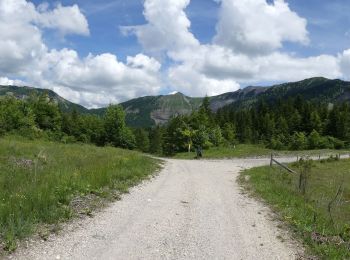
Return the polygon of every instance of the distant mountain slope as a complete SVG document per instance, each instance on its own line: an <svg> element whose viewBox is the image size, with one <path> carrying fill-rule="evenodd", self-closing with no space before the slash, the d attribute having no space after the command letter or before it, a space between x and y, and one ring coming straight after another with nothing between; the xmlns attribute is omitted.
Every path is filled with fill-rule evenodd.
<svg viewBox="0 0 350 260"><path fill-rule="evenodd" d="M217 111L218 109L228 105L230 105L242 102L249 100L255 100L255 98L263 93L269 89L269 87L254 87L250 86L243 89L238 90L234 92L230 92L216 96L211 97L210 100L211 108L213 111Z"/></svg>
<svg viewBox="0 0 350 260"><path fill-rule="evenodd" d="M198 109L202 101L202 98L194 98L188 97L180 93L175 93L177 94L170 95L150 96L142 97L130 100L121 104L127 113L126 117L127 125L135 127L146 127L166 123L172 116L180 114L190 114L193 110ZM30 87L6 86L0 86L0 96L8 95L12 95L20 99L28 98L33 92L39 94L47 93L51 98L57 102L62 111L67 112L73 111L74 109L83 114L94 114L102 116L105 112L107 108L93 109L88 109L80 105L71 102L63 98L51 90Z"/></svg>
<svg viewBox="0 0 350 260"><path fill-rule="evenodd" d="M320 78L312 78L301 81L290 83L286 83L278 85L273 86L265 89L254 95L248 95L244 98L230 104L232 106L237 108L244 107L248 107L255 104L259 99L263 99L268 102L274 102L280 99L285 100L290 97L295 97L299 95L303 97L303 98L312 102L326 103L349 102L350 100L350 82L339 80L331 80L324 78L318 77Z"/></svg>
<svg viewBox="0 0 350 260"><path fill-rule="evenodd" d="M211 107L214 111L225 106L231 106L237 109L239 108L253 106L258 100L262 98L268 102L274 102L281 98L282 100L299 95L303 96L306 100L325 103L350 102L350 82L339 80L331 80L324 78L312 78L301 81L276 85L271 87L249 87L233 92L226 93L218 96L210 97ZM166 123L172 116L180 114L188 114L199 108L203 98L194 98L186 96L181 93L171 95L151 96L142 97L130 100L121 104L127 113L126 117L127 125L135 127L146 127ZM61 97L51 90L47 90L27 87L5 86L0 86L0 96L10 93L18 98L25 98L33 91L40 93L46 92L52 98L57 101L63 111L71 111L75 109L80 112L100 115L104 114L106 108L96 109L89 110L82 106L68 101Z"/></svg>
<svg viewBox="0 0 350 260"><path fill-rule="evenodd" d="M184 114L188 114L197 109L198 109L202 102L203 98L195 98L187 97L181 93L177 93L172 95L150 96L143 97L130 100L121 104L126 112L126 121L129 126L138 127L145 127L154 125L158 124L162 124L166 123L169 119L175 115ZM92 113L103 114L106 108L91 110Z"/></svg>
<svg viewBox="0 0 350 260"><path fill-rule="evenodd" d="M23 87L13 86L6 86L0 85L0 96L8 95L12 95L19 99L25 99L29 97L32 93L43 94L43 93L47 93L50 98L56 101L59 106L62 110L62 111L67 112L73 111L74 109L81 113L87 114L89 111L88 109L78 104L73 103L63 98L53 91L52 90L36 88L24 86Z"/></svg>

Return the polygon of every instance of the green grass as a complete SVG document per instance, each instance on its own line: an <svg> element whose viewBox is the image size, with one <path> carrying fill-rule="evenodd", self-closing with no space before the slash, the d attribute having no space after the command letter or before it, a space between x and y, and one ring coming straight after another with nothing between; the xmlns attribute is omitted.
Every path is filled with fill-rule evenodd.
<svg viewBox="0 0 350 260"><path fill-rule="evenodd" d="M159 162L139 153L110 147L100 148L94 146L78 144L70 145L40 141L30 141L17 138L8 137L0 139L0 247L8 251L15 250L17 239L22 239L34 233L38 227L44 224L54 224L71 218L74 212L70 204L73 198L86 196L93 194L102 197L112 196L116 191L125 192L131 187L149 176L159 168Z"/></svg>
<svg viewBox="0 0 350 260"><path fill-rule="evenodd" d="M312 253L317 255L324 259L350 259L350 159L323 163L315 162L309 176L305 197L298 191L298 176L291 175L277 167L259 167L244 171L240 178L247 188L270 204L291 227L296 231L297 235L301 237L311 250ZM334 198L341 183L343 184L343 191L334 204L331 211L332 219L327 209L330 201ZM294 165L296 171L300 172L300 169Z"/></svg>
<svg viewBox="0 0 350 260"><path fill-rule="evenodd" d="M284 156L293 155L297 155L301 156L306 155L314 155L316 156L320 154L322 155L339 154L349 154L350 152L345 150L314 150L308 151L310 150L302 151L274 151L270 149L266 148L262 145L242 144L238 144L235 148L231 147L213 147L207 150L203 150L203 159L215 159L234 158L255 157L268 156L272 153L276 155ZM196 155L195 152L185 152L176 154L173 158L178 159L194 159Z"/></svg>
<svg viewBox="0 0 350 260"><path fill-rule="evenodd" d="M203 150L203 158L211 159L228 158L239 157L262 156L270 154L273 151L262 146L256 145L242 144L238 144L235 148L231 147L213 147L207 150ZM196 152L187 153L189 152L182 152L184 153L179 153L174 156L174 158L179 159L192 159L196 156Z"/></svg>

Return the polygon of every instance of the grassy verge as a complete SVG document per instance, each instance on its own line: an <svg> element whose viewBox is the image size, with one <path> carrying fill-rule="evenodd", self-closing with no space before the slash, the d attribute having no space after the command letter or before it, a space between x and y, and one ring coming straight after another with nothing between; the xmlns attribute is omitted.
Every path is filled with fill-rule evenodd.
<svg viewBox="0 0 350 260"><path fill-rule="evenodd" d="M17 138L1 138L0 144L0 250L13 251L16 247L16 241L37 232L38 228L44 224L55 224L71 218L75 212L71 202L77 202L79 197L83 198L92 195L99 198L112 198L118 192L126 192L128 188L138 183L149 176L159 168L159 162L139 153L109 147L103 148L80 144L68 145L48 142L21 140Z"/></svg>
<svg viewBox="0 0 350 260"><path fill-rule="evenodd" d="M249 189L255 194L260 196L274 208L280 215L306 243L313 253L324 259L350 259L350 159L327 162L314 162L308 176L305 195L302 195L298 187L299 176L289 174L277 167L259 167L244 171L241 176L241 180L245 185ZM292 167L299 172L302 170L295 163ZM340 188L339 196L335 196Z"/></svg>
<svg viewBox="0 0 350 260"><path fill-rule="evenodd" d="M214 147L203 151L203 158L210 159L235 158L254 157L268 156L272 153L280 156L297 155L301 156L306 155L312 155L316 156L320 155L341 154L350 154L350 151L342 150L322 150L300 151L274 151L265 147L261 145L239 144L235 148L231 147ZM176 154L173 158L180 159L194 159L196 155L195 152L185 152Z"/></svg>
<svg viewBox="0 0 350 260"><path fill-rule="evenodd" d="M203 150L203 158L211 159L228 158L239 157L258 156L262 156L270 154L273 151L262 146L245 144L240 144L235 147L236 148L230 147L213 147L207 150ZM192 159L196 156L196 152L187 153L189 152L182 152L184 153L179 153L174 156L174 158L179 159Z"/></svg>

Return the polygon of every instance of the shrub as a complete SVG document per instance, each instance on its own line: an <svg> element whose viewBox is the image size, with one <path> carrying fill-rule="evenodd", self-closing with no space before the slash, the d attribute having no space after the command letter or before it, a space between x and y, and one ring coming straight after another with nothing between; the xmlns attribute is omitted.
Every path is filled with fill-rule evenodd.
<svg viewBox="0 0 350 260"><path fill-rule="evenodd" d="M306 148L307 148L308 142L307 138L303 132L295 132L292 136L290 142L290 149L295 150L302 150Z"/></svg>
<svg viewBox="0 0 350 260"><path fill-rule="evenodd" d="M221 129L219 126L216 127L210 130L209 139L212 144L217 147L223 142L223 139Z"/></svg>
<svg viewBox="0 0 350 260"><path fill-rule="evenodd" d="M223 136L226 140L228 143L233 145L236 144L236 133L235 126L231 123L225 123L225 124L222 131Z"/></svg>
<svg viewBox="0 0 350 260"><path fill-rule="evenodd" d="M282 150L286 148L285 146L286 140L285 140L286 138L282 135L279 135L272 137L270 141L268 142L267 147L268 148L276 150Z"/></svg>
<svg viewBox="0 0 350 260"><path fill-rule="evenodd" d="M193 141L194 146L200 146L206 148L207 145L208 147L209 140L209 136L207 132L205 127L204 126L200 126L199 130L194 134Z"/></svg>
<svg viewBox="0 0 350 260"><path fill-rule="evenodd" d="M322 139L319 133L315 130L313 130L308 137L308 145L310 149L315 149L320 148L322 141Z"/></svg>

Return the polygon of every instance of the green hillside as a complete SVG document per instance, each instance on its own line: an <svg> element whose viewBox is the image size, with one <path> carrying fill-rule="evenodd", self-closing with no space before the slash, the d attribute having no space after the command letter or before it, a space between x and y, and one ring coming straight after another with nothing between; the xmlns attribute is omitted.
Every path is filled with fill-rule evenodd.
<svg viewBox="0 0 350 260"><path fill-rule="evenodd" d="M350 82L339 80L331 80L319 77L321 78L316 78L306 79L302 81L277 85L271 87L258 90L258 88L251 88L251 91L247 92L240 98L231 103L231 105L237 108L250 106L255 104L259 99L263 99L269 103L275 102L279 100L285 100L289 98L297 97L299 95L303 97L306 100L313 102L324 103L322 104L333 103L346 102L350 101ZM244 90L238 92L244 93ZM229 96L233 94L232 92Z"/></svg>
<svg viewBox="0 0 350 260"><path fill-rule="evenodd" d="M233 92L226 93L221 95L210 97L211 109L214 111L226 106L231 106L238 108L253 106L258 100L262 98L271 103L275 102L280 99L282 100L300 95L306 99L314 102L327 103L334 103L350 101L350 82L339 80L331 80L324 78L312 78L301 81L276 85L269 87L256 87L252 86ZM188 114L193 110L198 108L204 98L193 98L185 96L181 92L174 95L156 96L144 97L130 100L121 104L127 112L127 123L131 126L150 126L156 124L162 124L167 122L173 116L179 114ZM94 113L103 113L104 109L94 110Z"/></svg>
<svg viewBox="0 0 350 260"><path fill-rule="evenodd" d="M181 93L176 94L170 95L150 96L142 97L130 100L121 104L127 113L126 117L126 121L129 126L136 127L145 127L152 126L158 124L163 124L167 122L171 118L176 115L181 114L189 114L193 111L199 108L203 98L194 98L188 97ZM92 113L100 115L104 113L105 107L104 108L91 110Z"/></svg>
<svg viewBox="0 0 350 260"><path fill-rule="evenodd" d="M214 111L226 106L231 106L238 108L253 106L258 100L262 98L268 102L274 102L296 96L301 95L307 100L324 103L334 103L346 101L350 101L350 82L339 80L331 80L324 78L312 78L301 81L276 85L269 87L256 87L252 86L233 92L226 93L221 95L210 97L211 108ZM188 114L199 107L204 98L195 98L189 97L181 93L171 95L149 96L134 99L121 103L127 114L126 121L129 126L136 127L147 127L155 125L167 123L169 119L178 114ZM88 109L80 105L71 102L61 97L54 92L50 90L27 87L5 86L0 86L0 95L10 94L22 99L27 97L33 92L42 93L46 93L52 98L57 101L63 111L73 111L74 109L83 114L91 113L89 114L103 115L106 109L105 108L95 109Z"/></svg>
<svg viewBox="0 0 350 260"><path fill-rule="evenodd" d="M40 95L46 93L49 97L57 102L62 111L66 112L70 112L74 110L75 110L80 113L85 114L89 113L88 109L78 104L73 103L69 101L58 95L58 94L51 90L47 89L36 88L24 86L23 87L13 86L6 86L0 85L0 96L8 95L12 95L19 99L24 99L29 98L31 94L35 93Z"/></svg>

